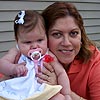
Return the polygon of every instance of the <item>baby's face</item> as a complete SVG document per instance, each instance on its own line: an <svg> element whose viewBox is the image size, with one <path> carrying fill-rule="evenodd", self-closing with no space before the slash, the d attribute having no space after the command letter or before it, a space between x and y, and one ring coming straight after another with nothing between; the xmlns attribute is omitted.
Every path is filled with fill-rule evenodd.
<svg viewBox="0 0 100 100"><path fill-rule="evenodd" d="M44 31L43 27L40 26L42 25L37 24L37 26L31 31L27 33L20 33L20 35L18 37L18 43L17 41L18 45L18 46L22 54L25 54L23 55L28 56L28 52L33 49L40 48L43 50L42 55L46 53L47 49L47 38L45 33L45 29Z"/></svg>

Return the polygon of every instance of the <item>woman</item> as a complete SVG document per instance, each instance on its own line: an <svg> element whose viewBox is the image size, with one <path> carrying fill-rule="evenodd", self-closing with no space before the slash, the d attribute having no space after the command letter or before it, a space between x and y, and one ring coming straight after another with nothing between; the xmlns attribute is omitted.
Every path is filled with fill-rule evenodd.
<svg viewBox="0 0 100 100"><path fill-rule="evenodd" d="M56 64L49 63L51 64L44 63L44 65L46 69L42 70L41 70L43 74L38 74L37 76L39 77L38 80L41 84L41 82L46 82L50 84L58 84L62 85L63 83L62 81L58 81L59 75L55 74L51 71L54 67L54 69L57 74L58 69L61 70L58 68L64 69L63 74L64 72L66 81L65 79L66 85L62 89L66 91L61 91L59 94L54 97L56 100L63 96L65 100L86 100L84 99L91 100L100 100L100 52L88 38L85 31L83 22L82 18L77 10L74 5L66 2L55 2L55 3L49 6L43 11L42 15L44 18L46 25L48 40L49 49L50 49L53 54L55 54L55 55L61 64L60 67ZM14 58L18 53L13 50L12 51L13 52L15 52L12 58ZM12 60L13 63L16 60ZM67 91L67 89L70 90L72 91ZM10 50L10 53L8 54L11 54L11 52ZM7 56L3 58L3 59L7 57ZM10 61L6 62L9 63L9 62ZM3 65L4 66L7 64ZM67 98L66 96L67 94Z"/></svg>
<svg viewBox="0 0 100 100"><path fill-rule="evenodd" d="M67 73L70 81L70 86L66 87L67 88L71 87L71 90L76 93L69 93L73 100L78 100L83 98L80 97L82 97L88 100L99 100L100 98L100 52L88 38L85 31L83 21L81 16L77 10L74 5L66 2L56 2L48 7L43 11L42 16L44 17L46 25L49 47L50 51L52 51L54 55L55 54L59 61L63 66ZM55 66L57 67L56 64ZM53 44L52 42L53 40ZM78 95L75 95L76 94Z"/></svg>

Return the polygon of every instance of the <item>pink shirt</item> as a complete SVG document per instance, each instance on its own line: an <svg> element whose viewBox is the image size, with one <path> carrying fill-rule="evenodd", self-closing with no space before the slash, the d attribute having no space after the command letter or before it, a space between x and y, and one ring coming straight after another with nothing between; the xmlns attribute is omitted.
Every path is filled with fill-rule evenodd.
<svg viewBox="0 0 100 100"><path fill-rule="evenodd" d="M68 72L67 71L71 85L71 90L77 94L83 97L88 100L100 100L100 52L96 47L96 49L93 56L92 57L88 63L84 64L82 63L77 60L76 60L72 63Z"/></svg>

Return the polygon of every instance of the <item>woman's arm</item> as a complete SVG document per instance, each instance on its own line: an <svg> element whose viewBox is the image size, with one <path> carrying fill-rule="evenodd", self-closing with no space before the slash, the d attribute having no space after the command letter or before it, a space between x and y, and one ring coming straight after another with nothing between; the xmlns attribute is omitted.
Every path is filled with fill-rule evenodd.
<svg viewBox="0 0 100 100"><path fill-rule="evenodd" d="M88 100L86 99L85 99L82 97L73 92L71 92L71 96L72 100Z"/></svg>
<svg viewBox="0 0 100 100"><path fill-rule="evenodd" d="M58 100L58 98L61 98L59 97L64 98L66 99L64 100L87 100L81 97L75 93L71 91L69 79L66 72L65 71L61 64L60 64L56 62L52 62L47 68L47 66L44 66L48 69L49 69L51 64L51 67L53 67L57 76L55 76L54 75L56 74L50 76L50 81L51 79L52 81L54 76L54 79L55 81L55 77L57 77L57 83L62 86L63 87L61 91L61 92L56 95L54 95L56 96L51 99L56 98L53 100ZM45 70L44 72L48 73L48 71L46 72ZM56 84L56 83L52 83L55 84ZM45 65L47 65L46 63Z"/></svg>
<svg viewBox="0 0 100 100"><path fill-rule="evenodd" d="M72 100L71 96L71 92L69 79L65 70L61 64L60 64L56 58L55 58L53 62L51 62L51 65L54 69L57 76L58 84L62 86L62 89L60 93L64 96L65 100ZM59 93L59 95L60 95L60 94Z"/></svg>
<svg viewBox="0 0 100 100"><path fill-rule="evenodd" d="M12 74L12 69L14 65L16 56L18 53L17 49L15 48L13 48L7 52L7 54L0 59L0 73L6 74L7 75Z"/></svg>
<svg viewBox="0 0 100 100"><path fill-rule="evenodd" d="M42 69L42 73L44 74L40 74L36 75L39 77L39 82L45 82L49 84L54 84L52 85L56 84L54 85L58 84L62 86L63 87L60 93L59 93L50 99L51 100L58 100L60 98L64 98L60 100L86 100L84 99L73 92L72 92L70 88L70 84L69 79L66 72L63 67L57 60L54 55L53 55L50 53L51 56L54 57L54 61L50 63L46 63L45 61L44 65L45 67L43 71ZM49 79L48 77L49 75ZM52 81L53 80L55 81Z"/></svg>
<svg viewBox="0 0 100 100"><path fill-rule="evenodd" d="M19 76L23 73L25 73L26 75L27 70L25 66L25 63L17 64L17 62L20 56L20 52L15 48L11 48L13 49L10 49L6 55L0 59L0 73L1 73L8 76L11 75L15 75Z"/></svg>

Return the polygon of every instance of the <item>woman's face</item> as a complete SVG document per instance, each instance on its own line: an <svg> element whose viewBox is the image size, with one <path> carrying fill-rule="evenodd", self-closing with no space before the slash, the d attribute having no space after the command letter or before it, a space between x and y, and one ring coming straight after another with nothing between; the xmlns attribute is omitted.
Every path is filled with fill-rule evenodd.
<svg viewBox="0 0 100 100"><path fill-rule="evenodd" d="M69 65L74 59L75 57L79 52L81 45L81 32L78 26L75 22L74 18L70 16L68 16L66 17L57 19L55 23L51 29L50 29L48 33L49 45L50 50L55 54L60 62L65 66Z"/></svg>

